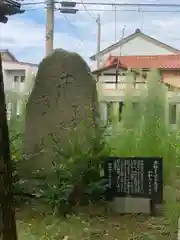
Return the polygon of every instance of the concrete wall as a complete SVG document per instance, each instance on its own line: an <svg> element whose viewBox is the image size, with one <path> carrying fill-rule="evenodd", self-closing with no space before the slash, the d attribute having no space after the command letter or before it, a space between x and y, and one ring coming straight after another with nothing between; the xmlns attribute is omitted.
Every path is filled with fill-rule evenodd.
<svg viewBox="0 0 180 240"><path fill-rule="evenodd" d="M166 120L167 124L169 124L174 128L175 128L178 126L176 125L180 123L180 99L179 97L179 101L175 101L167 102L166 110L167 108L166 116ZM102 101L104 102L100 102L100 111L102 124L106 124L108 120L108 103L110 102ZM119 105L121 101L112 101L112 105L113 115L114 115L113 120L115 120L117 123L119 120L120 115L119 112ZM170 109L171 105L175 105L175 116L173 112L173 117L171 112L170 114ZM172 118L174 119L172 123ZM136 100L137 102L137 99Z"/></svg>
<svg viewBox="0 0 180 240"><path fill-rule="evenodd" d="M115 80L116 80L114 76L101 76L99 77L99 81L97 84L98 93L99 97L99 101L107 101L109 98L123 100L124 96L125 96L125 92L127 88L127 80L126 76L118 76L118 83L116 86ZM147 89L147 84L141 83L143 84L136 84L134 88L135 90L135 95L139 93L137 92L141 90ZM137 76L136 81L138 82L145 81L142 78ZM107 83L109 82L115 82L113 83Z"/></svg>
<svg viewBox="0 0 180 240"><path fill-rule="evenodd" d="M23 91L23 87L25 83L20 83L20 80L21 77L25 77L25 70L4 70L3 76L4 78L4 85L5 91L7 90L12 91L10 90L14 91L19 90ZM15 83L14 80L15 77L18 77L18 81L19 81L18 83Z"/></svg>
<svg viewBox="0 0 180 240"><path fill-rule="evenodd" d="M107 106L109 102L113 102L113 108L114 114L115 116L119 115L119 103L124 101L126 93L127 85L131 83L126 83L126 76L119 76L118 79L119 82L116 87L115 81L115 77L101 76L99 77L99 81L97 84L98 95L100 103L101 115L102 122L106 124L108 116ZM178 89L174 89L172 92L171 88L167 93L167 115L166 113L167 122L170 123L169 121L170 117L169 112L170 105L176 105L176 123L171 123L175 126L179 121L180 124L180 93ZM138 101L140 95L140 91L142 94L142 90L145 93L147 89L147 84L145 83L139 83L134 86L131 84L134 88L133 93L134 101ZM176 74L173 69L173 71L171 72L165 72L165 76L170 78ZM137 76L136 81L140 82L145 80L141 76ZM104 81L111 81L114 80L114 83L104 83ZM179 82L180 80L180 75L179 77Z"/></svg>
<svg viewBox="0 0 180 240"><path fill-rule="evenodd" d="M13 57L9 55L8 52L1 52L2 61L14 61L14 59L12 58Z"/></svg>
<svg viewBox="0 0 180 240"><path fill-rule="evenodd" d="M5 90L10 90L14 91L15 90L14 79L15 76L18 76L20 81L20 79L20 77L23 76L25 77L25 81L24 84L20 84L20 82L19 83L19 88L23 93L23 86L25 85L29 74L33 74L36 75L38 68L39 67L29 65L27 64L22 64L15 62L3 62L3 70L4 84Z"/></svg>
<svg viewBox="0 0 180 240"><path fill-rule="evenodd" d="M3 67L4 87L6 96L7 108L8 118L9 120L12 113L12 109L14 109L14 107L12 104L16 105L16 113L19 114L21 113L21 107L23 102L30 93L32 89L33 85L33 79L37 73L38 67L33 65L28 64L24 64L13 61L3 61L2 65ZM25 77L24 82L21 82L21 77ZM17 77L18 82L14 82L15 77Z"/></svg>
<svg viewBox="0 0 180 240"><path fill-rule="evenodd" d="M126 84L127 80L126 76L118 76L118 83L116 86L116 77L114 76L102 76L104 75L100 76L97 85L98 90L99 98L100 101L107 97L106 96L111 97L113 98L117 96L122 97L120 96L124 97L126 87L127 83ZM161 71L161 76L165 81L165 83L171 83L174 78L177 81L174 81L172 86L176 86L179 88L180 86L180 70L169 70L163 71L165 70ZM140 76L137 76L135 81L139 83L137 84L134 86L135 94L137 93L138 95L138 91L142 90L147 89L147 84L143 83L146 80ZM172 96L173 98L173 92L175 92L176 88L174 87L174 90L170 93ZM141 81L142 83L141 85L140 83Z"/></svg>

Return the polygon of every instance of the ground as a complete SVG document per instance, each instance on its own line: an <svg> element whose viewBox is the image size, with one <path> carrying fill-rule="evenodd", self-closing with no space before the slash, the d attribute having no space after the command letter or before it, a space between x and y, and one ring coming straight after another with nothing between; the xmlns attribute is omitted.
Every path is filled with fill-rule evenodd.
<svg viewBox="0 0 180 240"><path fill-rule="evenodd" d="M35 205L29 205L18 209L16 214L19 240L34 240L38 239L42 240L49 239L64 239L65 236L68 236L67 240L94 240L98 239L107 240L134 240L132 239L141 240L156 240L177 239L177 236L173 236L169 231L167 223L163 217L157 217L155 218L147 216L123 216L117 215L110 213L105 212L101 207L87 207L80 210L78 214L72 215L66 218L58 217L53 216L52 214L48 214L48 209L45 213L44 207L38 207Z"/></svg>

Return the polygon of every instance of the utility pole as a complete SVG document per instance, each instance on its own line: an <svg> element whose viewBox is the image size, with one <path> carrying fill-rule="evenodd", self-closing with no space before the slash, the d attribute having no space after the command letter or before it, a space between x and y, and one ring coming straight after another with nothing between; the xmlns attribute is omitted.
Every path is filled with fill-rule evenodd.
<svg viewBox="0 0 180 240"><path fill-rule="evenodd" d="M114 14L115 20L114 18L115 27L114 25L115 29L115 44L116 42L116 38L117 28L116 24L117 26L117 12L116 5L114 5L114 12L115 16Z"/></svg>
<svg viewBox="0 0 180 240"><path fill-rule="evenodd" d="M122 30L121 42L123 39L124 39L126 26L125 24ZM120 48L120 57L122 54L121 49L121 45Z"/></svg>
<svg viewBox="0 0 180 240"><path fill-rule="evenodd" d="M46 56L47 56L53 52L53 48L54 32L54 0L47 0L47 6L46 23Z"/></svg>
<svg viewBox="0 0 180 240"><path fill-rule="evenodd" d="M98 25L98 32L97 47L97 55L98 53L97 57L98 55L97 60L97 69L99 69L100 65L100 56L99 56L101 45L100 47L101 41L101 24L100 15L99 13L97 20L96 21Z"/></svg>
<svg viewBox="0 0 180 240"><path fill-rule="evenodd" d="M144 22L144 15L142 11L141 12L141 30L143 33L143 29L144 25L143 26Z"/></svg>

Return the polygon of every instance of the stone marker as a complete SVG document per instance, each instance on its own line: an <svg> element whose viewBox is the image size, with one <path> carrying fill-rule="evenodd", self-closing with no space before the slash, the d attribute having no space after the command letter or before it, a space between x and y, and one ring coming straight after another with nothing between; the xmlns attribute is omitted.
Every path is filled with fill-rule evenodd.
<svg viewBox="0 0 180 240"><path fill-rule="evenodd" d="M112 211L116 213L125 214L146 214L150 215L151 214L150 203L150 199L148 198L137 198L127 197L119 198L121 197L116 197L110 204Z"/></svg>
<svg viewBox="0 0 180 240"><path fill-rule="evenodd" d="M104 174L107 181L106 196L106 200L110 201L110 205L112 210L118 213L142 213L146 214L157 215L158 210L161 206L163 201L163 161L161 157L110 157L106 159L104 166Z"/></svg>
<svg viewBox="0 0 180 240"><path fill-rule="evenodd" d="M86 142L86 135L82 127L79 127L79 124L86 124L86 131L93 131L98 125L99 116L98 111L98 104L96 86L96 82L91 74L90 69L86 63L78 54L65 51L61 49L57 49L50 55L42 60L40 64L33 89L28 101L26 111L25 136L25 153L33 155L29 162L25 163L27 171L35 171L43 167L46 173L51 172L52 160L54 160L54 146L53 137L58 141L58 146L64 148L68 147L70 138L70 130L76 128L76 132L78 137L82 142ZM41 150L45 152L40 154Z"/></svg>

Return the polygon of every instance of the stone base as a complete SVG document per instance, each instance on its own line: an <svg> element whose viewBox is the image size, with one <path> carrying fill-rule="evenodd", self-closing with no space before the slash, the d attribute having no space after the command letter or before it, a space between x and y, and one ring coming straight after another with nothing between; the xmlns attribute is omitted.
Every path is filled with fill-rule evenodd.
<svg viewBox="0 0 180 240"><path fill-rule="evenodd" d="M125 197L123 198L116 198L110 203L112 211L116 213L125 214L151 214L150 203L150 199L140 198Z"/></svg>
<svg viewBox="0 0 180 240"><path fill-rule="evenodd" d="M164 209L163 204L156 204L154 207L154 216L164 216Z"/></svg>

